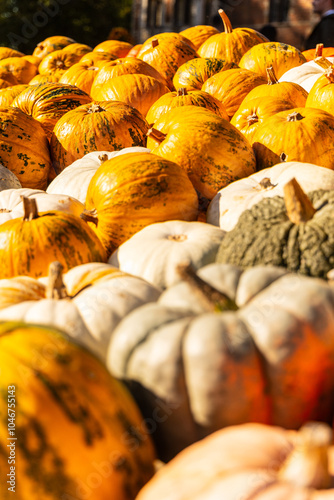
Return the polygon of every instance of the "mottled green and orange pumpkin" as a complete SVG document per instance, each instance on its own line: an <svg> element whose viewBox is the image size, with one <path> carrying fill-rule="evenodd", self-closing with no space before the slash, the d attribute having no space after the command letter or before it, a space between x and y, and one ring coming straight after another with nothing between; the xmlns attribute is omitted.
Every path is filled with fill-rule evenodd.
<svg viewBox="0 0 334 500"><path fill-rule="evenodd" d="M0 322L0 362L2 367L0 388L2 397L0 409L0 468L8 474L0 484L0 495L3 500L8 500L15 497L27 500L67 500L71 499L90 500L134 500L139 490L153 474L155 454L150 436L137 406L124 385L111 376L97 358L74 342L63 332L55 328L20 322ZM7 457L15 455L15 460L10 465ZM14 428L14 434L10 440L8 430ZM13 477L14 489L9 491ZM8 408L16 412L8 412Z"/></svg>
<svg viewBox="0 0 334 500"><path fill-rule="evenodd" d="M237 64L225 60L220 58L212 57L200 57L188 61L180 66L173 77L173 84L176 90L177 88L184 87L190 90L201 89L205 81L216 73L229 69L238 68Z"/></svg>
<svg viewBox="0 0 334 500"><path fill-rule="evenodd" d="M126 147L146 145L146 134L149 128L146 120L134 107L119 101L101 101L81 105L61 117L56 124L50 142L51 156L55 169L59 172L76 160L88 153L94 151L115 151Z"/></svg>

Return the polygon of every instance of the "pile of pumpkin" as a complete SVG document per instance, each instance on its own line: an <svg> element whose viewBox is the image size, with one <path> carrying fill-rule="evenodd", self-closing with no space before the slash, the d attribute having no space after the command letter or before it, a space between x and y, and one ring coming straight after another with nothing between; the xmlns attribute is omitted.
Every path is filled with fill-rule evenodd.
<svg viewBox="0 0 334 500"><path fill-rule="evenodd" d="M332 431L334 411L334 66L329 47L303 53L282 42L270 42L255 30L233 27L222 10L222 32L208 25L195 26L178 33L160 33L137 45L110 39L93 48L59 35L40 42L31 56L2 46L0 50L0 370L2 402L0 432L1 498L8 500L14 491L20 500L158 500L334 499L334 454Z"/></svg>

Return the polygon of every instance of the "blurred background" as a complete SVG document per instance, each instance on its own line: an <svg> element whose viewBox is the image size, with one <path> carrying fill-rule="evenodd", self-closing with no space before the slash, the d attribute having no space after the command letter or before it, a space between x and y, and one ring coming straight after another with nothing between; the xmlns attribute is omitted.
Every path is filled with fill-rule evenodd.
<svg viewBox="0 0 334 500"><path fill-rule="evenodd" d="M304 41L319 17L312 13L311 0L139 0L41 0L37 1L23 0L0 0L0 45L15 48L29 55L39 42L52 35L64 35L93 47L102 41L112 37L133 43L140 43L150 36L162 31L179 31L198 24L210 24L223 31L223 25L217 13L219 8L224 9L231 20L233 28L245 26L260 30L266 25L276 28L276 39L302 49Z"/></svg>

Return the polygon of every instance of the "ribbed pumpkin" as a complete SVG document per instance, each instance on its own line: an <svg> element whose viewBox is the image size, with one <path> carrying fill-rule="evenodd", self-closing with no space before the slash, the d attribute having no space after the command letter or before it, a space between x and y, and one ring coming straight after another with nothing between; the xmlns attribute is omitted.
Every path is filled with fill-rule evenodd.
<svg viewBox="0 0 334 500"><path fill-rule="evenodd" d="M247 96L246 97L232 117L230 121L248 140L251 144L253 141L253 137L258 127L270 117L284 110L290 110L294 107L290 101L271 96L257 97L249 100Z"/></svg>
<svg viewBox="0 0 334 500"><path fill-rule="evenodd" d="M62 49L56 50L45 56L40 63L38 67L38 70L41 75L52 73L59 77L70 67L76 63L80 61L81 55L77 55L74 53L63 51Z"/></svg>
<svg viewBox="0 0 334 500"><path fill-rule="evenodd" d="M179 165L154 154L142 152L144 153L130 153L115 157L104 162L98 169L89 183L86 200L87 219L103 243L109 254L130 237L144 227L152 223L170 220L196 220L198 211L198 197L187 175Z"/></svg>
<svg viewBox="0 0 334 500"><path fill-rule="evenodd" d="M292 107L304 107L308 96L307 91L302 87L296 83L292 82L279 82L275 74L273 67L269 66L266 70L267 74L267 84L260 85L252 89L245 97L244 102L254 98L270 96L292 102L291 103Z"/></svg>
<svg viewBox="0 0 334 500"><path fill-rule="evenodd" d="M105 52L111 55L116 59L119 58L126 57L126 56L133 46L131 43L119 40L105 40L94 47L93 52Z"/></svg>
<svg viewBox="0 0 334 500"><path fill-rule="evenodd" d="M253 29L249 28L237 28L233 29L230 21L226 13L223 9L219 9L219 13L222 19L224 27L224 32L214 35L206 40L198 49L198 55L201 57L216 57L238 64L242 56L246 52L252 47L260 43L267 42L268 40L265 36Z"/></svg>
<svg viewBox="0 0 334 500"><path fill-rule="evenodd" d="M22 186L30 188L45 189L47 185L47 181L51 165L51 161L48 142L46 135L41 125L36 120L19 109L7 106L8 107L0 107L0 162L17 176Z"/></svg>
<svg viewBox="0 0 334 500"><path fill-rule="evenodd" d="M147 146L154 153L179 164L187 173L197 191L207 199L212 199L221 188L233 181L253 173L256 168L255 158L250 144L246 138L232 125L228 121L207 109L196 106L183 106L171 110L161 116L155 123L148 136Z"/></svg>
<svg viewBox="0 0 334 500"><path fill-rule="evenodd" d="M42 59L48 54L56 50L62 49L64 47L72 43L75 43L75 40L66 36L53 35L55 36L48 37L41 42L37 44L33 52L33 55L38 57Z"/></svg>
<svg viewBox="0 0 334 500"><path fill-rule="evenodd" d="M153 37L152 37L145 41L138 53L137 58L146 62L152 66L163 76L170 90L174 90L173 79L176 72L181 65L186 62L199 56L198 55L195 49L190 44L191 42L181 35L170 33L164 33Z"/></svg>
<svg viewBox="0 0 334 500"><path fill-rule="evenodd" d="M0 485L0 492L2 500L8 500L14 496L27 500L58 500L62 499L111 500L134 500L138 491L154 473L153 463L155 455L151 439L137 406L125 386L110 376L102 364L95 357L75 343L61 330L17 321L13 322L2 322L0 326L1 392L3 396L0 412L1 417L0 432L1 447L0 466L8 475ZM8 422L15 422L15 437L9 437ZM15 469L10 469L9 456L14 457ZM14 489L10 491L10 474L14 479Z"/></svg>
<svg viewBox="0 0 334 500"><path fill-rule="evenodd" d="M38 84L51 83L58 82L61 75L50 72L51 73L45 74L38 74L33 78L30 80L29 85L34 85Z"/></svg>
<svg viewBox="0 0 334 500"><path fill-rule="evenodd" d="M1 46L0 49L0 59L2 59L10 57L20 57L24 56L24 53L21 52L16 50L9 47L5 47Z"/></svg>
<svg viewBox="0 0 334 500"><path fill-rule="evenodd" d="M275 74L278 79L287 71L291 68L297 67L306 62L306 59L298 49L291 45L280 42L267 42L256 45L245 53L239 62L239 66L242 68L248 69L266 77L266 69L268 66L272 66Z"/></svg>
<svg viewBox="0 0 334 500"><path fill-rule="evenodd" d="M59 261L63 266L65 272L76 265L88 262L106 262L106 255L102 243L91 228L78 216L60 211L51 211L39 213L35 198L24 198L24 215L22 219L15 218L0 225L0 279L21 275L25 275L34 277L47 276L50 262Z"/></svg>
<svg viewBox="0 0 334 500"><path fill-rule="evenodd" d="M106 62L117 59L115 56L106 52L96 51L97 52L92 51L85 54L81 57L79 62L89 63L89 64L93 66L97 63L101 61Z"/></svg>
<svg viewBox="0 0 334 500"><path fill-rule="evenodd" d="M203 44L205 40L206 40L213 35L220 33L218 29L210 25L196 25L185 29L179 32L183 36L190 40L196 50Z"/></svg>
<svg viewBox="0 0 334 500"><path fill-rule="evenodd" d="M177 91L169 92L162 96L152 104L148 111L146 118L149 124L155 123L160 116L173 108L183 106L193 105L206 108L229 121L229 118L224 106L220 101L206 92L199 90L193 90L187 91L185 87L180 87Z"/></svg>
<svg viewBox="0 0 334 500"><path fill-rule="evenodd" d="M324 47L322 43L318 43L315 48L309 49L302 51L302 53L305 57L307 61L309 61L313 60L318 57L333 57L334 55L334 47Z"/></svg>
<svg viewBox="0 0 334 500"><path fill-rule="evenodd" d="M217 73L228 69L237 68L236 64L232 62L228 62L222 59L212 57L210 58L201 58L203 57L193 59L181 65L175 74L173 80L173 84L176 89L183 87L187 88L187 90L194 90L196 89L200 90L205 81L212 76Z"/></svg>
<svg viewBox="0 0 334 500"><path fill-rule="evenodd" d="M201 89L213 96L220 101L221 101L225 108L229 117L231 118L237 110L244 99L250 91L258 86L267 83L264 77L254 72L244 69L238 68L236 69L230 69L215 74L206 80Z"/></svg>
<svg viewBox="0 0 334 500"><path fill-rule="evenodd" d="M115 151L126 147L146 145L146 134L149 127L144 117L133 107L118 101L100 101L82 105L67 113L58 120L53 132L50 143L51 155L54 167L58 173L73 162L88 153L94 151Z"/></svg>
<svg viewBox="0 0 334 500"><path fill-rule="evenodd" d="M252 139L254 149L257 161L257 168L261 169L269 167L283 161L295 161L306 162L333 169L334 167L334 116L327 112L319 109L306 107L308 108L294 108L290 110L281 111L269 118L259 126Z"/></svg>
<svg viewBox="0 0 334 500"><path fill-rule="evenodd" d="M17 79L12 72L4 68L0 68L0 89L9 87L10 86L18 85L18 81Z"/></svg>
<svg viewBox="0 0 334 500"><path fill-rule="evenodd" d="M144 61L136 58L124 57L105 63L98 72L91 90L91 96L95 99L100 87L103 87L110 79L127 74L144 74L152 77L158 80L163 84L166 85L166 81L157 70Z"/></svg>
<svg viewBox="0 0 334 500"><path fill-rule="evenodd" d="M73 43L63 47L64 52L75 54L76 56L80 56L80 58L84 55L92 51L93 49L89 45L81 43Z"/></svg>
<svg viewBox="0 0 334 500"><path fill-rule="evenodd" d="M0 106L10 106L13 101L21 92L27 88L27 84L20 84L9 87L0 90Z"/></svg>
<svg viewBox="0 0 334 500"><path fill-rule="evenodd" d="M19 94L12 103L12 106L18 108L35 119L40 122L49 140L52 134L53 129L58 120L67 112L83 104L91 102L91 97L76 86L72 85L66 85L55 82L35 85L31 85Z"/></svg>
<svg viewBox="0 0 334 500"><path fill-rule="evenodd" d="M305 106L308 107L320 109L328 112L334 115L334 65L326 70L323 75L319 77L310 90L306 102Z"/></svg>
<svg viewBox="0 0 334 500"><path fill-rule="evenodd" d="M73 85L85 92L89 95L91 90L92 85L98 73L101 68L105 63L100 61L92 65L88 62L79 62L73 65L69 68L61 75L59 79L59 83Z"/></svg>
<svg viewBox="0 0 334 500"><path fill-rule="evenodd" d="M298 84L304 88L308 93L312 87L319 77L323 75L326 70L331 67L334 61L334 57L319 57L311 61L306 62L299 66L291 68L292 69L286 71L279 79L280 82L293 82Z"/></svg>
<svg viewBox="0 0 334 500"><path fill-rule="evenodd" d="M0 69L6 70L12 73L15 78L17 79L17 83L21 84L25 84L29 83L32 78L38 73L37 67L32 63L25 59L21 57L11 57L0 60Z"/></svg>

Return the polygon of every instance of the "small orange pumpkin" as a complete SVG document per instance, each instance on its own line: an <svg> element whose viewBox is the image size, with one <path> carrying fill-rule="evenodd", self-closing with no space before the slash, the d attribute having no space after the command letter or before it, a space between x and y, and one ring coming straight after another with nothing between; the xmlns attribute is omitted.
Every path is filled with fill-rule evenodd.
<svg viewBox="0 0 334 500"><path fill-rule="evenodd" d="M174 76L173 80L173 84L175 88L185 87L189 90L201 89L206 80L218 72L239 67L235 63L226 61L222 59L214 57L207 57L209 58L200 57L188 61L180 66Z"/></svg>
<svg viewBox="0 0 334 500"><path fill-rule="evenodd" d="M33 55L38 57L41 60L48 54L56 50L62 49L64 47L72 43L75 43L75 40L66 36L55 35L55 36L48 37L44 40L42 42L38 43L33 52Z"/></svg>

